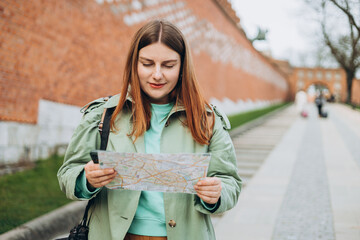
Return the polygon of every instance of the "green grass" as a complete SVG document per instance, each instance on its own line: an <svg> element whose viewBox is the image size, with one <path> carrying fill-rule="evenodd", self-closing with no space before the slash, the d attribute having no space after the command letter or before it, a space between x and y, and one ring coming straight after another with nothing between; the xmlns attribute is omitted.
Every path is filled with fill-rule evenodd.
<svg viewBox="0 0 360 240"><path fill-rule="evenodd" d="M231 128L233 129L253 120L262 116L266 114L282 107L290 103L280 103L282 104L277 104L272 106L256 110L242 113L235 115L228 116L229 120L231 124Z"/></svg>
<svg viewBox="0 0 360 240"><path fill-rule="evenodd" d="M63 157L57 156L53 156L48 159L37 161L35 168L0 177L0 228L0 234L5 232L37 217L42 215L63 205L70 202L60 190L56 174L63 161Z"/></svg>

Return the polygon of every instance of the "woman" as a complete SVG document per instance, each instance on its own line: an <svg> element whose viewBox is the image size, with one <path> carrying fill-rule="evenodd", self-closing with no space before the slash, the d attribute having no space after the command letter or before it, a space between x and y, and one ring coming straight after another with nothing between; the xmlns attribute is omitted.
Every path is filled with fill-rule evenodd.
<svg viewBox="0 0 360 240"><path fill-rule="evenodd" d="M225 212L235 206L241 189L241 180L237 173L235 152L227 130L229 128L226 117L213 110L200 93L191 60L190 51L182 33L171 23L161 20L154 20L139 29L135 35L130 48L125 66L124 81L121 93L109 99L106 103L96 102L87 109L81 122L76 130L67 150L63 166L59 169L58 177L61 188L70 199L81 200L96 198L91 211L89 239L167 239L172 240L197 239L216 239L209 214ZM162 153L211 153L211 159L208 170L208 177L198 182L194 187L197 194L151 192L149 191L111 190L103 187L114 179L116 172L112 169L102 169L91 161L89 151L99 148L100 140L98 128L104 108L116 107L111 120L111 130L107 150L121 152Z"/></svg>

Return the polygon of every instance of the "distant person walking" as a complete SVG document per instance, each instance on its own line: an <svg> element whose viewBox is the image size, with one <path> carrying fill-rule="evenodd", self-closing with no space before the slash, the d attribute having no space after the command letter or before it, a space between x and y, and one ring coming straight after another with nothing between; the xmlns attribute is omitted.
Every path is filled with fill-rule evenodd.
<svg viewBox="0 0 360 240"><path fill-rule="evenodd" d="M64 162L58 172L58 177L61 188L68 198L75 200L95 199L89 213L89 240L118 240L122 239L129 240L214 240L215 235L210 216L215 213L223 213L236 205L241 189L241 180L238 174L235 150L228 132L230 126L226 116L208 104L200 91L190 53L189 46L180 30L171 23L161 20L153 20L139 29L132 40L125 67L121 93L112 97L106 102L99 100L94 102L86 110L80 124L73 135L65 156ZM115 179L117 173L113 168L103 169L91 160L89 153L100 146L100 135L98 129L105 108L115 108L111 121L111 128L107 150L119 152L160 153L211 153L211 159L206 177L194 185L195 194L158 192L152 191L137 191L121 189L114 190L103 187ZM167 182L160 174L158 180Z"/></svg>
<svg viewBox="0 0 360 240"><path fill-rule="evenodd" d="M307 95L305 91L303 90L299 90L301 91L298 91L295 97L295 103L297 111L302 117L307 117L308 115L308 114L305 107L306 107L307 101Z"/></svg>
<svg viewBox="0 0 360 240"><path fill-rule="evenodd" d="M321 91L315 99L315 103L317 107L318 111L318 116L321 117L327 117L327 113L325 111L324 113L323 107L325 103L325 100L323 95Z"/></svg>

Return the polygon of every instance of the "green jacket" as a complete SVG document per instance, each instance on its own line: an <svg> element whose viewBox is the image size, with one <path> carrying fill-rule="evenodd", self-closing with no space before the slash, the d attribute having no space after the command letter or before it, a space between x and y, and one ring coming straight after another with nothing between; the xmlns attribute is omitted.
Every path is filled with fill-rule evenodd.
<svg viewBox="0 0 360 240"><path fill-rule="evenodd" d="M227 131L230 127L226 116L219 113L215 107L215 122L210 145L201 145L194 141L188 128L183 125L184 107L174 107L170 113L162 133L161 142L161 153L201 153L210 152L212 157L208 169L208 176L221 178L222 189L219 206L213 214L225 212L236 205L241 189L241 180L237 172L237 166L234 148L230 137ZM76 180L87 162L91 160L89 152L100 147L100 138L98 127L104 108L110 108L116 106L119 100L119 94L107 101L100 99L93 102L85 111L84 115L71 140L67 150L63 164L58 172L58 179L61 188L68 198L75 200L86 200L77 198L74 193ZM107 240L124 238L135 214L141 192L126 190L111 190L104 187L95 194L95 203L91 210L89 240L96 240L101 239ZM211 212L205 209L196 195L180 193L164 193L164 205L166 222L176 223L175 227L167 226L168 240L187 240L216 239L210 216ZM145 153L144 137L139 137L134 144L132 138L127 136L131 129L131 111L124 110L116 122L118 130L117 134L110 132L107 150L121 152L134 152Z"/></svg>

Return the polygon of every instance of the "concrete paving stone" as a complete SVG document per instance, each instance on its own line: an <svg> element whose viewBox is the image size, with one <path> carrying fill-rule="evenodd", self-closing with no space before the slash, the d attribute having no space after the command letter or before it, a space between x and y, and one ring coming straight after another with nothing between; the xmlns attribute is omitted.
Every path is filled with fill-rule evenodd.
<svg viewBox="0 0 360 240"><path fill-rule="evenodd" d="M243 154L252 155L250 154L259 155L266 154L272 150L270 149L261 149L247 148L240 146L239 147L241 148L237 148L236 147L235 152L239 154Z"/></svg>
<svg viewBox="0 0 360 240"><path fill-rule="evenodd" d="M236 154L238 161L241 161L245 159L247 161L251 160L249 161L256 160L254 161L260 160L260 162L263 162L266 157L267 157L269 153L259 154L254 154L248 153L250 154Z"/></svg>
<svg viewBox="0 0 360 240"><path fill-rule="evenodd" d="M246 154L253 154L258 155L267 154L269 151L269 149L262 149L246 148L242 148L240 149L235 149L236 153L239 154L243 153Z"/></svg>
<svg viewBox="0 0 360 240"><path fill-rule="evenodd" d="M239 167L238 171L238 175L239 173L240 177L252 177L256 172L256 170L252 169L240 169Z"/></svg>
<svg viewBox="0 0 360 240"><path fill-rule="evenodd" d="M302 240L312 239L316 240L320 239L319 235L328 240L335 239L334 234L331 208L327 177L325 168L320 127L319 122L314 117L308 120L303 139L298 152L292 175L287 188L281 208L278 213L277 220L273 232L272 239L277 240L285 240L291 238Z"/></svg>
<svg viewBox="0 0 360 240"><path fill-rule="evenodd" d="M301 137L304 127L302 122L297 121L285 135L278 145L274 149L240 195L239 201L236 207L225 214L215 227L217 238L222 240L233 239L270 240L277 214L280 208L287 185L288 180L291 175L293 163L297 157L292 153L297 152L299 140L297 136Z"/></svg>
<svg viewBox="0 0 360 240"><path fill-rule="evenodd" d="M261 163L255 162L240 162L240 160L237 164L238 168L241 169L258 169L261 165Z"/></svg>
<svg viewBox="0 0 360 240"><path fill-rule="evenodd" d="M272 150L276 144L268 145L261 144L261 146L259 143L259 146L254 145L250 145L240 144L238 146L244 149L249 149L254 151L258 150L261 151L265 151L267 152ZM235 146L237 146L236 144Z"/></svg>
<svg viewBox="0 0 360 240"><path fill-rule="evenodd" d="M269 240L294 239L299 240L303 239L310 240L324 239L351 240L360 239L360 167L358 163L359 133L360 113L352 110L343 105L334 104L328 106L330 116L326 119L318 119L314 105L309 106L309 118L301 119L290 107L282 112L284 122L291 126L284 137L268 156L253 177L251 177L242 192L238 203L236 207L219 218L215 227L217 238L221 240L234 239ZM246 137L250 135L242 136L234 141L246 142ZM236 146L241 148L241 144Z"/></svg>
<svg viewBox="0 0 360 240"><path fill-rule="evenodd" d="M304 138L298 153L293 172L281 209L278 214L277 222L275 226L272 238L277 240L288 239L289 232L298 239L319 239L318 236L321 235L323 239L334 239L334 234L332 216L328 187L328 183L325 169L324 158L319 121L314 117L307 120L307 127L305 131Z"/></svg>
<svg viewBox="0 0 360 240"><path fill-rule="evenodd" d="M351 240L360 239L360 209L359 205L360 201L360 169L356 161L350 151L351 150L343 139L336 123L328 121L321 125L323 136L324 147L328 149L325 153L325 159L330 191L332 207L334 218L334 223L335 235L337 240Z"/></svg>
<svg viewBox="0 0 360 240"><path fill-rule="evenodd" d="M251 137L244 136L242 139L243 142L236 143L233 145L240 145L240 147L243 143L244 145L249 144L256 144L260 143L262 145L273 145L275 141L276 142L278 142L282 139L280 137L274 138L268 138L264 136L262 137L251 138Z"/></svg>
<svg viewBox="0 0 360 240"><path fill-rule="evenodd" d="M241 161L245 159L247 161L253 161L251 160L257 161L257 160L261 162L268 156L268 153L264 154L254 154L248 153L250 154L246 154L242 153L244 154L236 154L238 161Z"/></svg>
<svg viewBox="0 0 360 240"><path fill-rule="evenodd" d="M259 141L256 142L259 144L258 148L271 151L276 145L274 142L275 141L264 142L259 140ZM243 144L244 143L240 144L234 144L235 149L237 147L243 148L241 147L248 148L256 148L256 146L253 146L257 143L249 144L251 143L247 144ZM278 140L277 142L279 142Z"/></svg>
<svg viewBox="0 0 360 240"><path fill-rule="evenodd" d="M250 182L251 178L252 177L241 176L242 181L243 185L242 187L244 187Z"/></svg>
<svg viewBox="0 0 360 240"><path fill-rule="evenodd" d="M240 162L251 162L260 163L260 164L264 162L264 159L262 158L248 158L250 157L244 158L237 156L237 161Z"/></svg>
<svg viewBox="0 0 360 240"><path fill-rule="evenodd" d="M270 134L268 133L261 132L257 133L253 133L250 135L245 136L249 138L266 138L270 139L274 138L276 139L282 136L283 135L281 135L277 133ZM272 131L275 129L272 129L268 131Z"/></svg>
<svg viewBox="0 0 360 240"><path fill-rule="evenodd" d="M340 134L340 136L344 141L347 146L350 150L350 152L353 156L353 158L357 161L359 168L360 166L360 135L357 135L356 131L353 130L356 129L360 129L360 120L358 123L355 127L348 124L345 120L341 119L339 115L335 114L332 117L332 119L336 127L336 128Z"/></svg>
<svg viewBox="0 0 360 240"><path fill-rule="evenodd" d="M347 126L351 128L351 131L355 133L359 138L360 136L360 127L359 129L360 121L360 114L355 114L354 113L355 110L351 109L350 107L338 104L335 104L333 108L331 109L333 114L337 116L346 116L342 118L341 118ZM360 113L360 111L358 111L359 113Z"/></svg>
<svg viewBox="0 0 360 240"><path fill-rule="evenodd" d="M269 138L267 139L275 138L275 139L279 137L279 135L278 134L274 134L270 135L271 134L266 134L263 132L256 133L256 134L252 132L246 132L245 134L239 135L239 137L241 136L245 136L250 139L247 139L250 141L254 139L261 139L265 138L263 139Z"/></svg>

